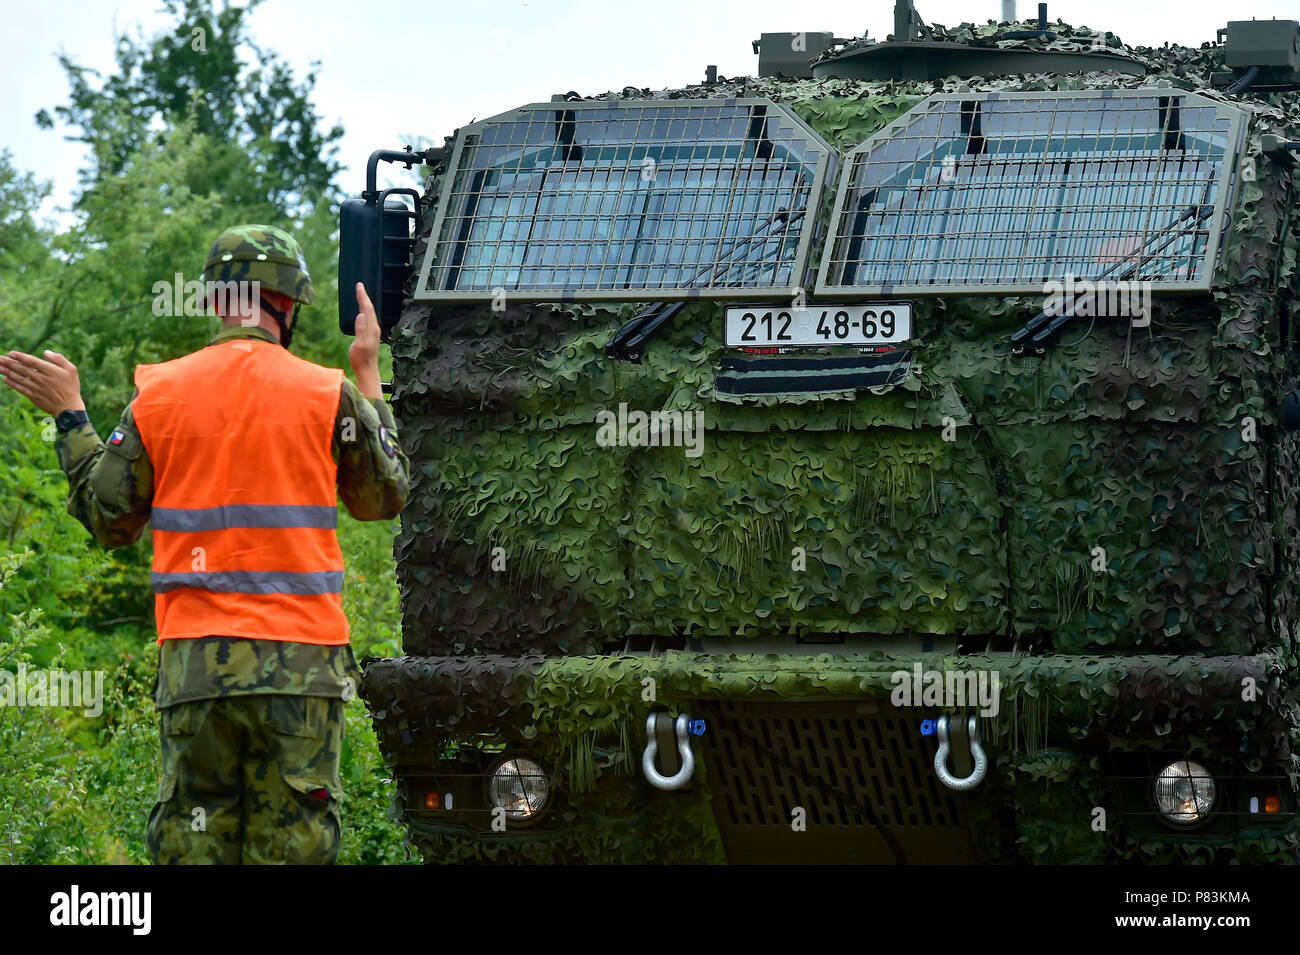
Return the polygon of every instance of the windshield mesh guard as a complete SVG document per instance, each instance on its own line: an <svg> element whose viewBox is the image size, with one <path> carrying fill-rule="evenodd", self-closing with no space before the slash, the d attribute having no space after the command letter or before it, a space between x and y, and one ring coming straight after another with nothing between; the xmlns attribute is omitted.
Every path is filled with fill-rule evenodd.
<svg viewBox="0 0 1300 955"><path fill-rule="evenodd" d="M1095 279L1123 270L1130 280L1151 282L1158 291L1208 290L1230 206L1244 124L1241 111L1194 93L1160 90L934 94L851 152L842 176L816 286L817 294L1040 294L1048 282ZM1137 270L1112 268L1130 261Z"/></svg>
<svg viewBox="0 0 1300 955"><path fill-rule="evenodd" d="M515 301L619 300L643 301L793 295L803 282L822 189L836 159L835 151L785 108L759 97L722 100L600 100L528 105L461 129L456 137L414 295L416 301L483 301L505 294Z"/></svg>

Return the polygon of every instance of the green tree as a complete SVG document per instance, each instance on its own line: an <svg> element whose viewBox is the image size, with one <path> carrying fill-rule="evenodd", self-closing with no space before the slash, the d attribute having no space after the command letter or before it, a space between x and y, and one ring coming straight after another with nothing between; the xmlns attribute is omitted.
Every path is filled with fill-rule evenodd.
<svg viewBox="0 0 1300 955"><path fill-rule="evenodd" d="M58 234L47 234L45 260L26 276L7 272L0 276L1 294L13 320L5 327L10 343L31 352L50 347L65 352L78 364L92 421L114 420L130 395L134 364L174 357L202 345L216 323L211 317L156 314L153 307L157 282L172 282L176 272L189 279L197 278L207 246L227 215L218 195L195 193L187 184L206 163L212 142L183 119L169 140L159 136L145 141L118 175L81 196L75 226Z"/></svg>
<svg viewBox="0 0 1300 955"><path fill-rule="evenodd" d="M157 130L174 130L188 119L188 132L209 137L208 159L202 168L193 170L184 185L196 194L216 193L227 203L269 218L306 216L324 198L333 197L339 165L335 157L342 127L323 128L311 99L317 76L315 65L301 82L277 54L257 46L248 36L248 16L261 0L240 6L225 2L219 9L213 0L165 0L164 7L176 22L149 39L124 32L118 36L116 72L105 79L97 72L60 56L71 87L70 101L52 112L76 133L68 138L88 144L95 159L82 173L83 200L122 172L129 158L141 150ZM51 129L56 121L47 109L36 114L37 124ZM253 63L242 60L240 49L251 50Z"/></svg>

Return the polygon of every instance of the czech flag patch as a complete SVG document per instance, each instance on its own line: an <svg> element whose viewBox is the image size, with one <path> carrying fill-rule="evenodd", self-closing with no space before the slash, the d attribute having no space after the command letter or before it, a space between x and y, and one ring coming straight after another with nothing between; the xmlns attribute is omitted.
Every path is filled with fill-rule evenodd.
<svg viewBox="0 0 1300 955"><path fill-rule="evenodd" d="M110 445L115 446L121 445L126 435L119 429L113 431L107 443Z"/></svg>

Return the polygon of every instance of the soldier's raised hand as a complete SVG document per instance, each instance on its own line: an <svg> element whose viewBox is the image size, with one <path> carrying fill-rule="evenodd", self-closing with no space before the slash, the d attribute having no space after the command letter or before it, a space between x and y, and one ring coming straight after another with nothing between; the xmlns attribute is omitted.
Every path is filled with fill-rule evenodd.
<svg viewBox="0 0 1300 955"><path fill-rule="evenodd" d="M65 411L86 409L80 391L79 376L76 366L60 353L47 350L43 353L47 361L18 351L11 351L6 355L0 355L0 372L6 385L26 397L41 410L53 416Z"/></svg>
<svg viewBox="0 0 1300 955"><path fill-rule="evenodd" d="M349 349L349 356L359 388L364 396L371 398L381 398L382 394L378 365L380 340L380 329L373 305L363 284L358 282L355 288L360 311L356 318L354 331L355 339Z"/></svg>

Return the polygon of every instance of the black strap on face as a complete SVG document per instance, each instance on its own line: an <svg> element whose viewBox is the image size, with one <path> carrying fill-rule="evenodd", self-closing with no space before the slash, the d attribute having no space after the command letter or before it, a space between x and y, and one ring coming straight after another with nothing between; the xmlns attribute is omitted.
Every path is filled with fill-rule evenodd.
<svg viewBox="0 0 1300 955"><path fill-rule="evenodd" d="M260 298L260 304L277 322L281 333L280 342L284 348L289 349L296 325L300 303L295 303L292 316L270 304L264 293Z"/></svg>

